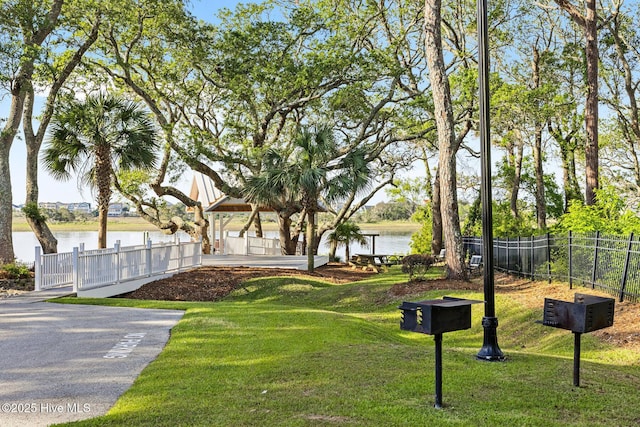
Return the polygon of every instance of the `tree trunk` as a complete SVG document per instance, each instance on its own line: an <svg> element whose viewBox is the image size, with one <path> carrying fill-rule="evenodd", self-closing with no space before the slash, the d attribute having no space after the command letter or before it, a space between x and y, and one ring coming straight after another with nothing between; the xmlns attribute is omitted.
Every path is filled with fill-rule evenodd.
<svg viewBox="0 0 640 427"><path fill-rule="evenodd" d="M111 179L112 175L110 149L105 144L101 144L96 148L95 159L95 165L96 187L98 192L97 201L99 215L98 218L99 225L98 234L98 248L102 249L107 247L107 226L108 212L111 196Z"/></svg>
<svg viewBox="0 0 640 427"><path fill-rule="evenodd" d="M335 240L331 240L330 242L329 253L329 260L333 262L333 261L337 261L336 260L337 242ZM348 263L348 259L344 261Z"/></svg>
<svg viewBox="0 0 640 427"><path fill-rule="evenodd" d="M598 152L598 77L599 55L597 41L597 0L585 0L586 13L582 14L569 0L554 0L558 5L568 13L573 21L583 29L585 37L586 71L587 89L585 104L585 125L586 131L585 154L585 173L586 177L585 198L585 205L593 205L595 201L595 192L599 187L598 165L599 167Z"/></svg>
<svg viewBox="0 0 640 427"><path fill-rule="evenodd" d="M546 209L543 166L542 159L542 141L543 123L536 117L534 125L534 145L533 150L534 164L534 168L536 183L536 194L535 192L537 225L540 230L546 230ZM536 89L540 87L540 54L536 46L533 50L532 73L533 87ZM536 106L539 108L539 102Z"/></svg>
<svg viewBox="0 0 640 427"><path fill-rule="evenodd" d="M543 169L542 156L542 135L543 125L537 120L535 124L534 147L533 153L534 161L534 165L536 184L536 191L535 195L536 203L536 207L537 225L540 230L546 230L547 227L546 222L546 206Z"/></svg>
<svg viewBox="0 0 640 427"><path fill-rule="evenodd" d="M308 264L307 268L308 272L313 272L315 267L314 262L314 258L315 224L315 211L311 210L308 210L307 215L306 241L307 247L307 260Z"/></svg>
<svg viewBox="0 0 640 427"><path fill-rule="evenodd" d="M107 230L108 210L109 204L108 202L105 204L99 201L98 206L98 249L103 249L107 247Z"/></svg>
<svg viewBox="0 0 640 427"><path fill-rule="evenodd" d="M256 234L257 235L255 236L260 238L264 237L263 232L260 214L259 210L254 217L253 223Z"/></svg>
<svg viewBox="0 0 640 427"><path fill-rule="evenodd" d="M8 141L3 137L0 146L0 265L15 262L15 257L13 249L12 230L12 214L13 210L11 184L9 161L9 156L12 139Z"/></svg>
<svg viewBox="0 0 640 427"><path fill-rule="evenodd" d="M570 132L566 135L563 135L559 125L555 129L550 121L547 125L549 132L557 143L560 148L561 162L563 173L563 191L565 195L564 206L565 214L568 210L569 205L572 200L583 200L576 175L575 166L575 152L577 148L574 136L576 132Z"/></svg>
<svg viewBox="0 0 640 427"><path fill-rule="evenodd" d="M12 237L12 217L13 207L12 190L10 172L10 150L22 118L23 107L26 94L23 81L16 81L12 88L12 95L8 118L0 135L0 264L13 263L15 260Z"/></svg>
<svg viewBox="0 0 640 427"><path fill-rule="evenodd" d="M599 187L599 179L598 170L599 166L598 125L598 75L599 55L597 41L597 23L596 0L586 0L587 10L585 24L587 75L587 92L585 108L585 114L586 130L587 136L585 150L585 166L586 182L585 201L587 205L591 205L595 204L595 192Z"/></svg>
<svg viewBox="0 0 640 427"><path fill-rule="evenodd" d="M34 136L32 125L33 115L34 97L33 88L29 88L25 101L23 125L26 147L26 194L25 205L31 204L37 207L39 198L38 179L38 158L44 133L38 137ZM44 217L40 215L36 216L27 216L27 221L31 228L41 247L44 254L57 253L57 240L49 228Z"/></svg>
<svg viewBox="0 0 640 427"><path fill-rule="evenodd" d="M281 251L283 255L296 255L297 238L295 242L291 238L291 218L278 215L277 219L279 228L279 237L280 241Z"/></svg>
<svg viewBox="0 0 640 427"><path fill-rule="evenodd" d="M565 212L567 212L571 201L575 200L584 201L578 181L576 173L575 153L575 149L568 147L563 148L565 149L561 149L561 154L563 170L563 183L565 195Z"/></svg>
<svg viewBox="0 0 640 427"><path fill-rule="evenodd" d="M439 254L442 248L442 227L441 204L440 179L440 174L438 169L435 177L432 194L432 202L431 206L432 212L432 235L431 250L433 255Z"/></svg>
<svg viewBox="0 0 640 427"><path fill-rule="evenodd" d="M204 210L201 203L198 203L194 208L194 222L196 225L198 231L198 235L201 239L202 253L205 254L211 254L211 243L208 232L209 223L204 214Z"/></svg>
<svg viewBox="0 0 640 427"><path fill-rule="evenodd" d="M441 207L444 245L447 249L446 256L449 277L453 279L466 279L462 239L458 212L456 162L457 142L455 136L452 99L442 51L441 32L441 0L425 0L425 38L426 54L434 104L434 112L438 134L439 162L438 166L441 200Z"/></svg>
<svg viewBox="0 0 640 427"><path fill-rule="evenodd" d="M519 218L519 214L517 202L518 202L519 192L520 187L522 170L523 152L524 147L522 141L518 141L515 145L515 153L513 161L514 175L511 189L510 206L511 213L515 219Z"/></svg>

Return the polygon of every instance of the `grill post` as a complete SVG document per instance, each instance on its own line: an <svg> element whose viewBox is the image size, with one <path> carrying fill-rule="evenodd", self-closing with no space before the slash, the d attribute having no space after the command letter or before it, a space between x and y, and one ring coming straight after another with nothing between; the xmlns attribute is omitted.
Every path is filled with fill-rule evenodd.
<svg viewBox="0 0 640 427"><path fill-rule="evenodd" d="M442 409L442 341L443 335L442 333L434 334L435 348L435 403L434 407L438 409Z"/></svg>
<svg viewBox="0 0 640 427"><path fill-rule="evenodd" d="M575 387L579 387L580 377L580 366L581 344L581 332L574 332L574 354L573 377L573 384Z"/></svg>

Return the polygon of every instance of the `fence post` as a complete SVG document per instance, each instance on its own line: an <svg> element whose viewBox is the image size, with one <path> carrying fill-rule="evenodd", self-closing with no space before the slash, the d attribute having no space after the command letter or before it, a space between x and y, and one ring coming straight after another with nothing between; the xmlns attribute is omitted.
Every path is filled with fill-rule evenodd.
<svg viewBox="0 0 640 427"><path fill-rule="evenodd" d="M182 255L183 257L182 250L182 246L180 243L180 239L178 238L176 242L176 243L178 247L178 271L179 273L182 269L182 264L183 266L182 259Z"/></svg>
<svg viewBox="0 0 640 427"><path fill-rule="evenodd" d="M85 243L83 242L79 244L79 252L81 253L85 252Z"/></svg>
<svg viewBox="0 0 640 427"><path fill-rule="evenodd" d="M507 268L507 272L510 274L512 273L511 266L511 238L507 236L506 241Z"/></svg>
<svg viewBox="0 0 640 427"><path fill-rule="evenodd" d="M530 266L531 280L535 282L535 268L534 261L535 263L534 244L534 236L530 236L530 247L529 245L530 252Z"/></svg>
<svg viewBox="0 0 640 427"><path fill-rule="evenodd" d="M73 292L77 294L79 287L80 283L80 274L79 267L80 269L79 256L79 248L74 246L72 254L72 270Z"/></svg>
<svg viewBox="0 0 640 427"><path fill-rule="evenodd" d="M518 235L517 244L517 258L516 256L517 262L516 267L517 267L519 271L520 276L521 278L524 272L524 265L522 257L521 241L521 237L519 236Z"/></svg>
<svg viewBox="0 0 640 427"><path fill-rule="evenodd" d="M146 262L146 271L147 277L151 276L152 274L152 242L149 238L146 242L145 254Z"/></svg>
<svg viewBox="0 0 640 427"><path fill-rule="evenodd" d="M627 252L625 262L623 273L621 281L621 286L619 298L619 302L623 302L628 274L628 272L630 261L632 245L633 241L634 234L633 231L630 235L627 248Z"/></svg>
<svg viewBox="0 0 640 427"><path fill-rule="evenodd" d="M592 289L595 289L595 285L597 269L598 255L599 249L599 245L600 231L597 231L596 233L594 245L595 245L594 250L594 261L593 265L591 281Z"/></svg>
<svg viewBox="0 0 640 427"><path fill-rule="evenodd" d="M552 279L551 270L551 262L552 264L551 257L551 244L550 233L546 233L547 262L547 266L548 282L550 284Z"/></svg>
<svg viewBox="0 0 640 427"><path fill-rule="evenodd" d="M494 256L496 260L495 261L494 268L496 268L500 270L500 271L503 269L501 259L502 261L502 259L500 255L500 249L499 238L495 238L493 241L494 247ZM473 245L478 244L478 241L480 241L482 245L481 238L477 238ZM474 252L475 250L475 246L474 246Z"/></svg>
<svg viewBox="0 0 640 427"><path fill-rule="evenodd" d="M116 284L120 283L121 276L121 272L120 251L120 240L119 241L118 239L114 245L114 249L116 260Z"/></svg>
<svg viewBox="0 0 640 427"><path fill-rule="evenodd" d="M41 261L42 263L41 254L41 247L37 246L35 248L35 255L34 270L35 280L34 287L35 291L40 291L41 289L42 276Z"/></svg>
<svg viewBox="0 0 640 427"><path fill-rule="evenodd" d="M249 255L249 252L250 246L248 232L245 232L244 236L245 242L244 256L245 255Z"/></svg>
<svg viewBox="0 0 640 427"><path fill-rule="evenodd" d="M572 289L572 278L573 274L572 255L572 232L573 231L569 230L568 241L568 267L569 279L570 289Z"/></svg>

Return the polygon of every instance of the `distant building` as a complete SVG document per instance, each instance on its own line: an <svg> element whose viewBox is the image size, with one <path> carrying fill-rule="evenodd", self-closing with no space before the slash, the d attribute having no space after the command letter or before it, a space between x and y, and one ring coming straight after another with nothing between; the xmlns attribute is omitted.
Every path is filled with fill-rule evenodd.
<svg viewBox="0 0 640 427"><path fill-rule="evenodd" d="M66 208L67 204L66 203L56 202L40 202L38 205L40 209L53 210L57 210L61 208Z"/></svg>
<svg viewBox="0 0 640 427"><path fill-rule="evenodd" d="M110 217L114 217L123 216L123 215L126 210L125 208L126 208L125 204L121 203L111 203L109 206L108 212L108 216Z"/></svg>
<svg viewBox="0 0 640 427"><path fill-rule="evenodd" d="M81 202L77 203L70 203L65 207L71 212L76 213L80 213L89 214L92 212L90 203L86 202Z"/></svg>
<svg viewBox="0 0 640 427"><path fill-rule="evenodd" d="M80 213L89 214L92 212L90 203L86 202L73 203L53 202L40 202L38 205L40 209L51 210L56 211L63 208L68 210L73 213Z"/></svg>

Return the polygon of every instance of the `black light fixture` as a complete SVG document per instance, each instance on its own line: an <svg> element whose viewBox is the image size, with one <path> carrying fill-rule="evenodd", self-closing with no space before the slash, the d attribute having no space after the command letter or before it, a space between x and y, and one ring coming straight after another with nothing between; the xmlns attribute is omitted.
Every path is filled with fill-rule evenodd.
<svg viewBox="0 0 640 427"><path fill-rule="evenodd" d="M487 0L477 0L478 51L479 79L479 123L481 151L481 186L482 220L484 279L485 314L482 320L484 335L483 346L477 355L477 359L487 361L501 361L505 358L498 345L497 334L498 319L495 314L495 298L493 262L492 199L491 174L491 160L490 156L491 144L490 138L489 85L489 65L487 15Z"/></svg>

